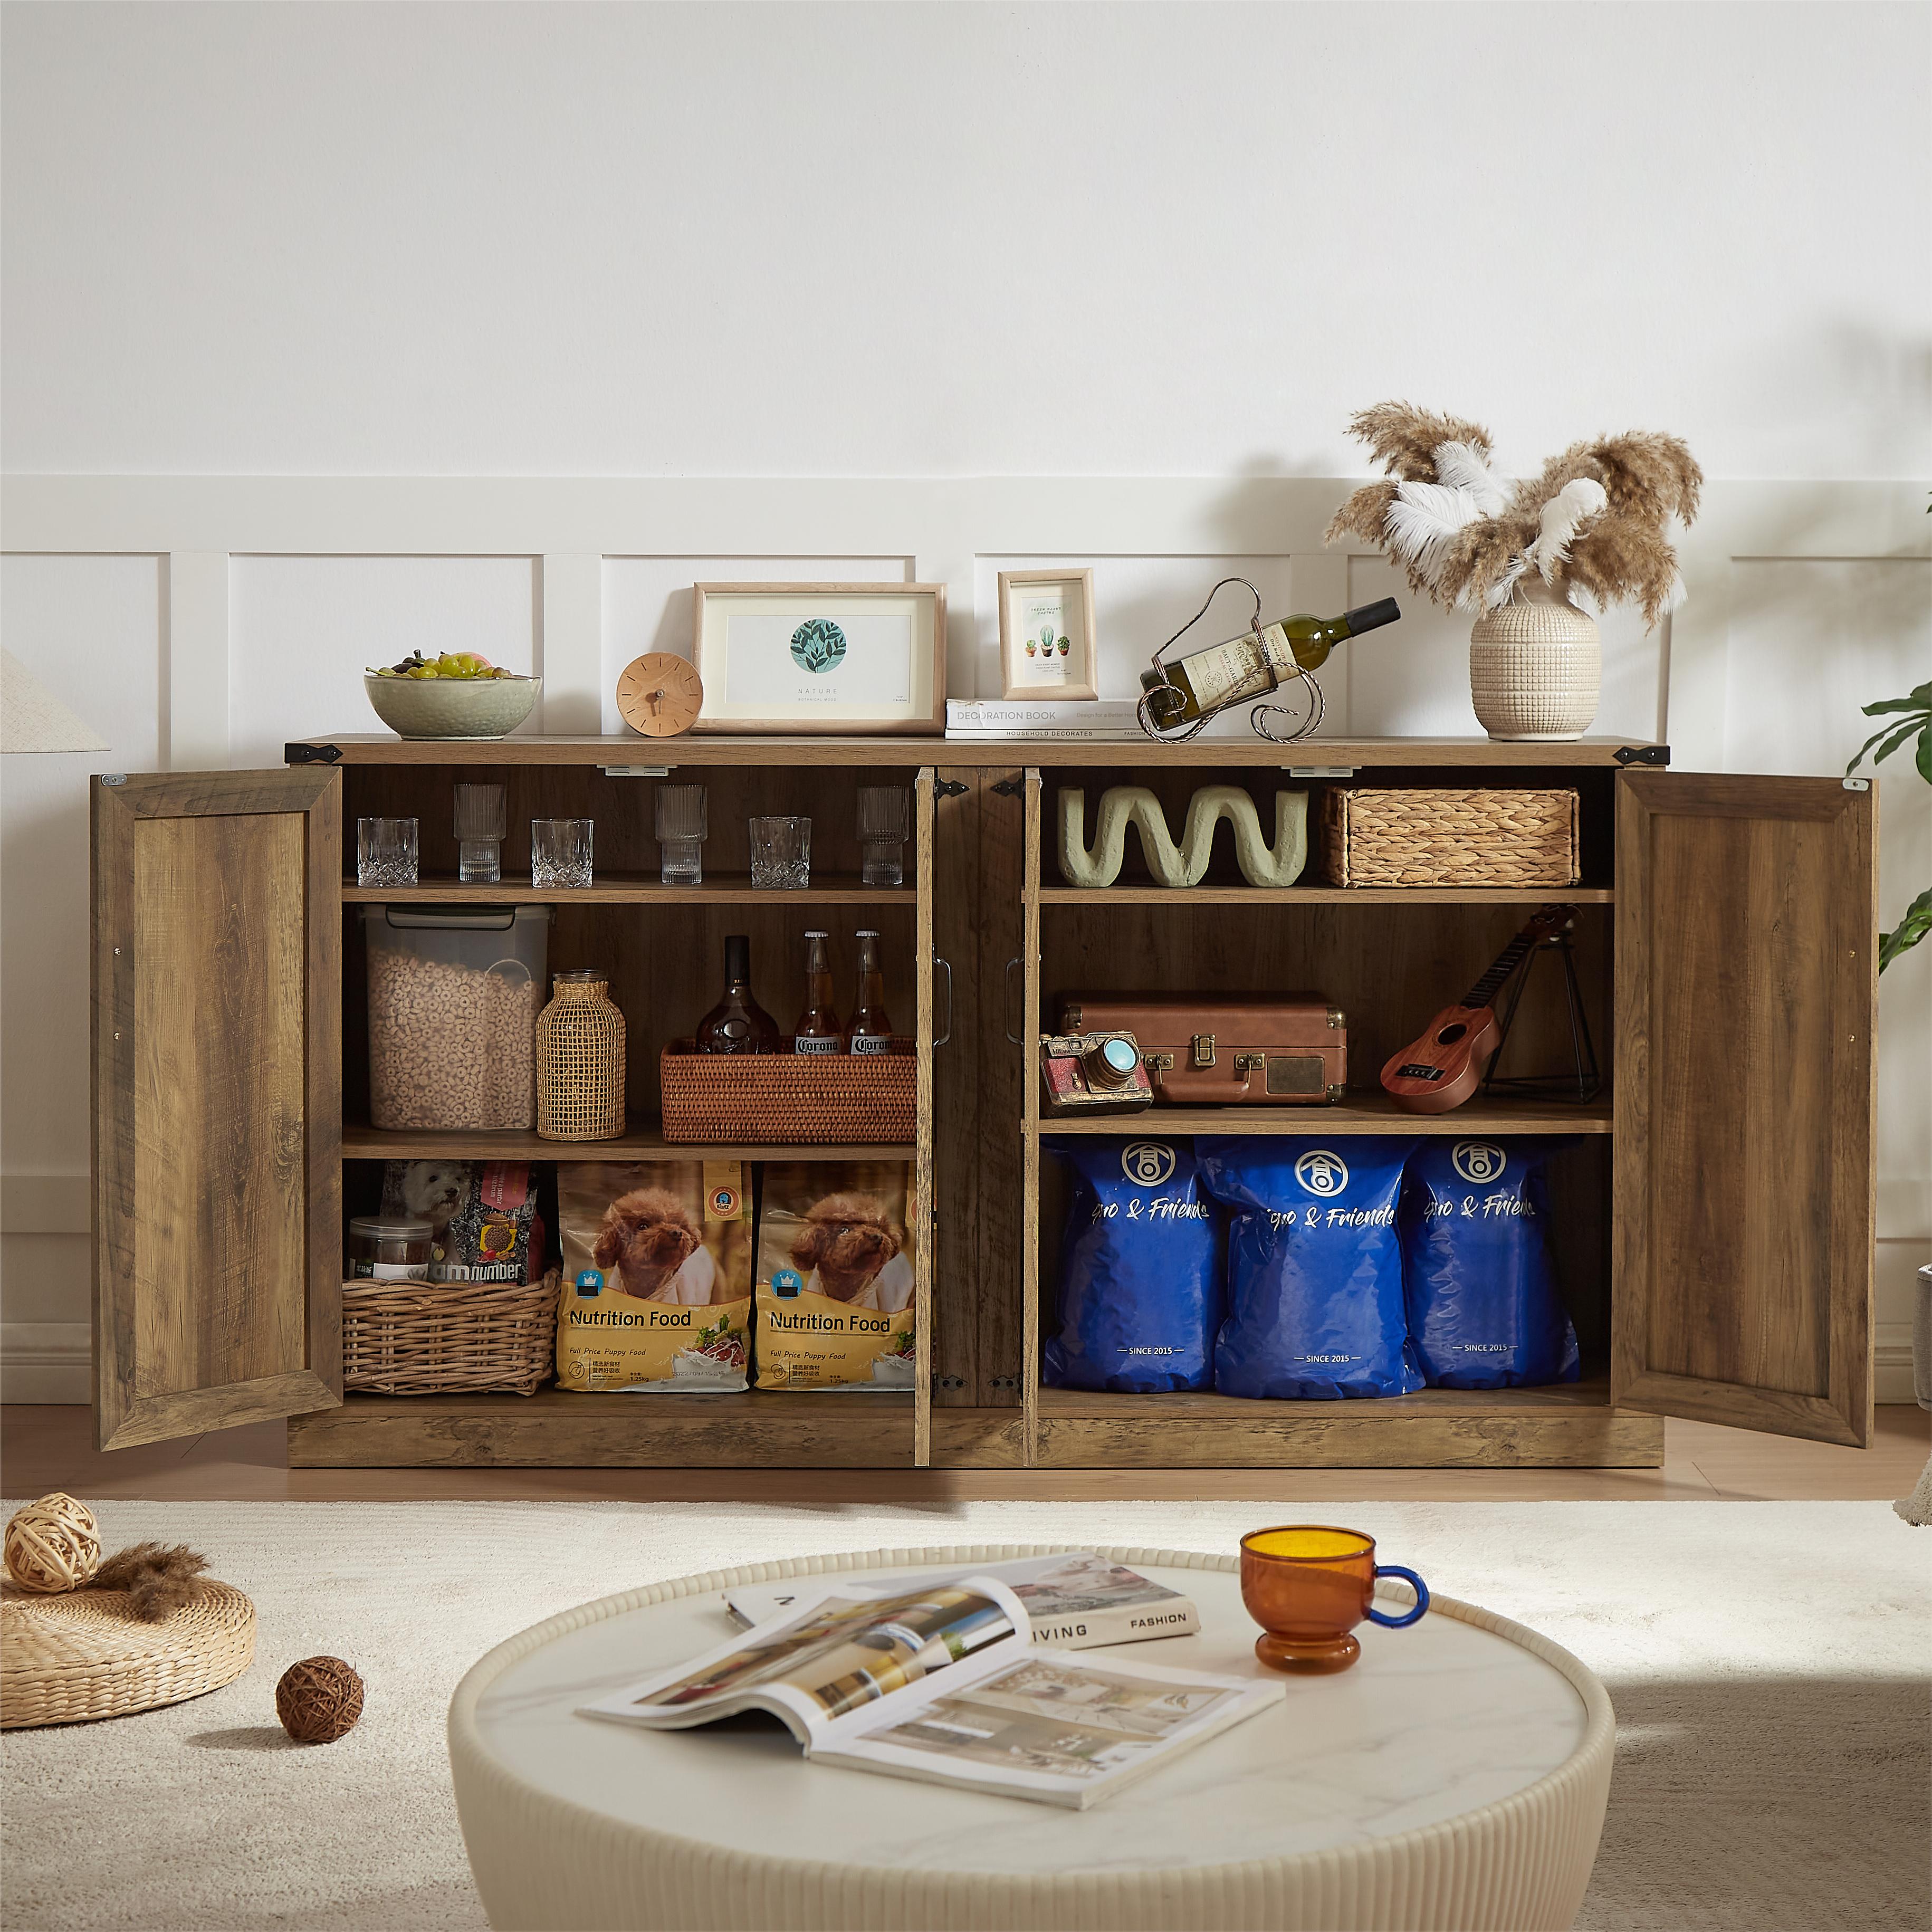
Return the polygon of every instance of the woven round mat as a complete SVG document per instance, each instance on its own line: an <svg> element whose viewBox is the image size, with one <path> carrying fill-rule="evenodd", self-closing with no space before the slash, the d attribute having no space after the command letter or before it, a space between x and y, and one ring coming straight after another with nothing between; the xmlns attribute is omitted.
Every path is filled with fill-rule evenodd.
<svg viewBox="0 0 1932 1932"><path fill-rule="evenodd" d="M248 1668L254 1655L255 1616L250 1598L226 1583L203 1579L200 1598L160 1623L141 1622L128 1614L127 1592L88 1588L56 1596L29 1595L8 1588L0 1601L0 1729L95 1720L176 1703L228 1684Z"/></svg>

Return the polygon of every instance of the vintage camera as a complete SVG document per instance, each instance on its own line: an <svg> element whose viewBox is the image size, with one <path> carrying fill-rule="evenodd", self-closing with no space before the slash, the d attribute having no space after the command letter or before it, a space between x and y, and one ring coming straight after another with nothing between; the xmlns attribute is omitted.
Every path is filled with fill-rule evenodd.
<svg viewBox="0 0 1932 1932"><path fill-rule="evenodd" d="M1153 1103L1152 1088L1133 1034L1115 1031L1047 1036L1040 1042L1043 1106L1048 1114L1126 1112L1146 1108Z"/></svg>

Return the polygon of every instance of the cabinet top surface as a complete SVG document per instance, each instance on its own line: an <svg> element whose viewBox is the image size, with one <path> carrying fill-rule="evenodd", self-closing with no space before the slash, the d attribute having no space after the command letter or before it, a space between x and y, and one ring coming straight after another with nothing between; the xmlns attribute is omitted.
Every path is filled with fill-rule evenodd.
<svg viewBox="0 0 1932 1932"><path fill-rule="evenodd" d="M1583 1697L1562 1671L1511 1638L1466 1621L1448 1604L1402 1634L1361 1625L1362 1664L1341 1676L1292 1681L1284 1708L1264 1711L1086 1813L901 1780L874 1803L854 1788L863 1774L805 1764L796 1745L768 1730L658 1733L573 1718L574 1710L730 1638L718 1586L755 1577L750 1570L705 1578L706 1588L626 1612L620 1598L590 1607L587 1620L485 1676L487 1662L459 1690L451 1724L470 1744L556 1797L620 1824L712 1844L726 1813L758 1819L760 1854L844 1864L999 1874L1047 1874L1079 1868L1139 1874L1310 1852L1438 1823L1522 1790L1557 1770L1583 1748L1590 1716ZM1255 1627L1243 1609L1235 1569L1172 1569L1135 1553L1135 1568L1196 1600L1202 1633L1085 1654L1102 1668L1112 1657L1278 1683L1254 1658ZM968 1561L968 1551L890 1552L892 1567Z"/></svg>
<svg viewBox="0 0 1932 1932"><path fill-rule="evenodd" d="M669 766L812 765L1015 768L1029 766L1333 767L1413 766L1605 766L1616 764L1620 748L1641 748L1650 741L1615 736L1550 742L1499 742L1478 738L1383 737L1319 739L1283 746L1255 738L1198 738L1179 745L1143 740L948 740L941 737L688 735L652 740L631 734L596 736L514 736L495 741L404 740L390 735L326 734L298 742L337 749L342 764L463 766L564 765Z"/></svg>

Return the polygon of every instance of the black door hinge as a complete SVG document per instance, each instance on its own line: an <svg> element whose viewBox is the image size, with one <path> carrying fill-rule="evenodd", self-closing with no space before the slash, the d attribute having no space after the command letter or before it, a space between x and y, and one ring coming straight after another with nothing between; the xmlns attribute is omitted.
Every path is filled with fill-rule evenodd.
<svg viewBox="0 0 1932 1932"><path fill-rule="evenodd" d="M991 788L995 792L1009 797L1018 796L1022 788L1022 782L1018 776L995 782Z"/></svg>
<svg viewBox="0 0 1932 1932"><path fill-rule="evenodd" d="M969 789L964 782L940 778L935 781L934 790L936 799L962 795Z"/></svg>
<svg viewBox="0 0 1932 1932"><path fill-rule="evenodd" d="M339 748L332 744L316 745L304 742L289 742L284 747L284 763L288 765L315 764L334 765L340 762L343 755Z"/></svg>
<svg viewBox="0 0 1932 1932"><path fill-rule="evenodd" d="M1620 766L1638 764L1660 767L1667 766L1670 761L1670 748L1666 745L1653 745L1638 747L1621 746L1612 754Z"/></svg>
<svg viewBox="0 0 1932 1932"><path fill-rule="evenodd" d="M965 1386L964 1378L956 1376L941 1376L933 1378L933 1384L935 1388L947 1391L955 1391L963 1389Z"/></svg>
<svg viewBox="0 0 1932 1932"><path fill-rule="evenodd" d="M1004 1391L1017 1391L1021 1387L1021 1378L1016 1375L992 1376L989 1379L989 1387L994 1390Z"/></svg>

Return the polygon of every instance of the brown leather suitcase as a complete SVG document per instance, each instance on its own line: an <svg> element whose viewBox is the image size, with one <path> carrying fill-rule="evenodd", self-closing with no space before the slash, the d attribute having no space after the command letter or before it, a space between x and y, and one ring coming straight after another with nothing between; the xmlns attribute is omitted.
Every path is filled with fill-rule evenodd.
<svg viewBox="0 0 1932 1932"><path fill-rule="evenodd" d="M1156 1105L1319 1105L1340 1102L1347 1087L1347 1034L1345 1015L1318 994L1157 997L1113 994L1063 998L1058 1018L1061 1033L1126 1031L1133 1034L1149 1073Z"/></svg>

